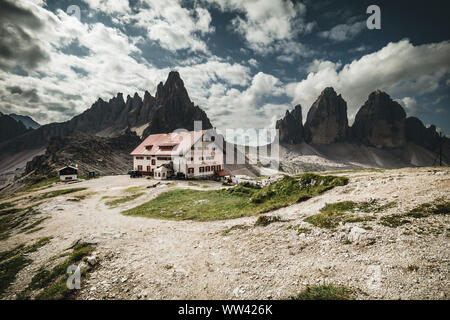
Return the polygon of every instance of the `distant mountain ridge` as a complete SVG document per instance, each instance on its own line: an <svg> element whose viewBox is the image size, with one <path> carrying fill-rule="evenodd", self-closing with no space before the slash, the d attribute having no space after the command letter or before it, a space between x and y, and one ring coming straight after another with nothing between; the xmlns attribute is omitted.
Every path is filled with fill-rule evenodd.
<svg viewBox="0 0 450 320"><path fill-rule="evenodd" d="M155 98L146 90L143 101L136 92L133 97L129 96L124 101L123 94L119 93L107 102L100 98L87 110L68 121L60 123L52 123L42 126L35 130L26 132L10 140L0 144L1 156L16 153L24 150L45 147L53 136L63 137L77 131L103 137L112 137L119 136L129 129L136 131L137 127L144 126L144 134L168 132L181 128L192 130L194 121L202 121L203 128L212 128L211 123L205 112L191 101L178 72L172 71L163 85L162 81L158 86Z"/></svg>
<svg viewBox="0 0 450 320"><path fill-rule="evenodd" d="M28 130L26 126L20 121L18 121L12 117L8 115L2 114L0 114L0 144L11 139L21 135L27 132Z"/></svg>
<svg viewBox="0 0 450 320"><path fill-rule="evenodd" d="M27 129L36 129L42 126L29 116L18 115L13 113L8 115L17 121L18 121L22 122Z"/></svg>
<svg viewBox="0 0 450 320"><path fill-rule="evenodd" d="M432 151L436 152L440 138L435 126L425 127L417 117L406 117L406 113L401 105L392 99L387 93L377 90L371 93L367 100L357 113L353 125L348 127L347 112L347 104L341 95L337 95L333 88L325 88L309 110L307 119L304 125L301 120L301 116L297 116L293 121L291 113L287 112L284 118L277 121L276 127L279 131L280 143L297 144L303 142L318 145L327 145L339 142L353 143L376 148L399 148L404 146L408 143L413 143ZM294 110L297 114L301 110L301 106L297 105ZM445 138L447 147L449 140ZM304 132L303 136L300 132Z"/></svg>

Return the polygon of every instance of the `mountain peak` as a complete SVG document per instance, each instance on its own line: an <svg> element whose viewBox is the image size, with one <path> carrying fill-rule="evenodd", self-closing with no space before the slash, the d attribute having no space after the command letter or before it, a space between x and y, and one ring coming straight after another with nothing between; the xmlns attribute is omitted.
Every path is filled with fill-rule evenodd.
<svg viewBox="0 0 450 320"><path fill-rule="evenodd" d="M337 96L337 94L334 89L333 87L327 87L322 91L321 95L330 95Z"/></svg>
<svg viewBox="0 0 450 320"><path fill-rule="evenodd" d="M368 99L360 109L356 115L353 127L353 136L365 144L378 147L400 147L406 142L405 135L405 123L406 113L400 104L392 99L388 94L380 90L376 90L369 95Z"/></svg>
<svg viewBox="0 0 450 320"><path fill-rule="evenodd" d="M165 83L160 82L157 87L156 99L159 101L164 100L171 98L175 98L184 103L191 103L190 99L184 85L184 83L180 76L179 72L175 71L171 71L169 74L167 79Z"/></svg>
<svg viewBox="0 0 450 320"><path fill-rule="evenodd" d="M348 132L347 105L346 101L340 95L338 96L333 87L326 87L311 107L308 113L304 128L305 128L305 141L316 144L330 144L330 143L343 141L346 139Z"/></svg>

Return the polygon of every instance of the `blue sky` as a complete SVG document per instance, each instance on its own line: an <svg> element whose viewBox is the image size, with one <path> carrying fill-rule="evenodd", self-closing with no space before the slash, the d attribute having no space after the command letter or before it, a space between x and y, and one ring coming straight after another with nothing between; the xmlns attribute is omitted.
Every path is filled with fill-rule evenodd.
<svg viewBox="0 0 450 320"><path fill-rule="evenodd" d="M145 89L154 95L157 84L165 80L170 70L179 70L193 102L205 110L217 128L256 128L273 127L276 120L298 103L302 105L304 117L315 99L326 86L333 86L347 102L350 123L371 92L377 89L384 90L405 107L407 114L418 116L426 124L435 124L446 133L450 133L450 27L444 1L346 1L338 0L308 1L256 0L252 1L220 0L181 1L175 0L82 0L58 1L28 0L22 1L0 0L0 34L0 112L30 115L42 124L67 120L88 108L100 97L107 100L121 91L126 96L138 92L142 97ZM381 8L381 30L368 30L366 8L375 3ZM66 12L71 4L80 8L80 19Z"/></svg>

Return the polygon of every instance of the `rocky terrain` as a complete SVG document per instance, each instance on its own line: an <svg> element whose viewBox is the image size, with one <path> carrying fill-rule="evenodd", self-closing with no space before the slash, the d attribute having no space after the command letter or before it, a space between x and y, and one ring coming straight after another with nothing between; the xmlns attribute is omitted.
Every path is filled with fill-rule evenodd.
<svg viewBox="0 0 450 320"><path fill-rule="evenodd" d="M277 121L276 123L276 127L279 131L279 137L280 141L286 142L292 144L296 144L302 142L304 138L304 130L302 120L302 109L300 105L297 105L291 113L288 109L284 118Z"/></svg>
<svg viewBox="0 0 450 320"><path fill-rule="evenodd" d="M297 115L295 120L292 114L302 108L297 105L292 113L288 111L283 119L277 121L277 127L282 150L287 151L280 154L280 159L289 172L307 170L309 162L314 170L329 170L334 168L343 167L350 169L369 167L385 168L415 166L432 166L438 164L436 159L441 148L443 165L450 165L450 139L444 136L440 137L433 124L427 128L417 117L407 117L405 112L401 105L391 99L387 93L377 90L371 93L367 100L357 113L353 125L349 127L347 117L347 104L341 95L337 95L333 88L326 88L310 108L305 124L301 123L301 116ZM316 156L317 160L315 164L308 160L308 156Z"/></svg>
<svg viewBox="0 0 450 320"><path fill-rule="evenodd" d="M403 146L406 142L405 131L405 124L406 114L400 104L394 101L385 93L378 90L369 95L368 99L355 116L355 121L352 127L353 138L367 145L381 148L386 147L390 148Z"/></svg>
<svg viewBox="0 0 450 320"><path fill-rule="evenodd" d="M311 107L308 113L304 128L305 132L305 141L314 144L327 144L344 141L346 140L348 133L347 105L341 95L337 95L333 88L327 87L321 94Z"/></svg>
<svg viewBox="0 0 450 320"><path fill-rule="evenodd" d="M1 299L14 299L29 283L42 266L52 267L62 252L81 239L95 248L83 265L89 272L89 277L74 294L73 299L286 299L297 294L307 286L326 283L344 286L351 289L356 299L450 299L450 277L449 218L448 213L421 217L419 212L409 218L403 218L408 211L424 204L450 200L450 170L446 168L409 169L353 171L333 174L349 176L349 183L342 187L337 187L307 201L270 212L266 215L280 218L265 226L254 225L258 216L211 222L162 220L121 215L121 211L136 206L153 198L162 192L176 188L187 188L200 190L221 188L220 183L200 182L194 186L182 181L174 185L164 183L152 188L154 181L145 179L130 179L125 176L105 177L76 184L87 190L51 198L35 206L36 218L47 217L40 225L42 229L32 233L13 232L10 238L0 241L0 251L10 250L21 243L29 244L44 237L53 237L49 242L26 256L33 261L17 274L16 278L1 295ZM326 205L349 200L370 205L368 209L356 213L360 218L339 223L335 229L321 228L304 220L316 214ZM62 190L68 186L58 184L51 187L20 195L8 200L24 206L30 205L30 196L37 196L50 191ZM143 193L133 201L113 206L107 206L105 197L120 197L127 193L131 186Z"/></svg>

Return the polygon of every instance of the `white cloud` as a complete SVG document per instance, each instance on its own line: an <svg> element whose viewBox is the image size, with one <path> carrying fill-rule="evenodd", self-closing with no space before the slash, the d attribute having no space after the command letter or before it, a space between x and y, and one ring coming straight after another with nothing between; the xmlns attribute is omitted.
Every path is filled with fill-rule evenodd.
<svg viewBox="0 0 450 320"><path fill-rule="evenodd" d="M130 11L129 2L128 0L81 0L88 4L90 8L96 10L104 12L108 14L118 13L120 14L124 14L129 12Z"/></svg>
<svg viewBox="0 0 450 320"><path fill-rule="evenodd" d="M281 116L289 106L282 104L274 104L266 103L266 98L271 98L280 96L284 94L284 87L279 79L271 75L259 72L253 78L249 87L243 91L233 88L229 88L219 85L212 85L208 91L211 95L198 98L199 104L206 107L205 109L215 125L220 128L266 128L273 124L275 120Z"/></svg>
<svg viewBox="0 0 450 320"><path fill-rule="evenodd" d="M406 112L408 116L419 116L425 114L423 113L428 113L432 110L418 103L415 98L409 97L405 97L397 101L404 107Z"/></svg>
<svg viewBox="0 0 450 320"><path fill-rule="evenodd" d="M207 9L201 8L197 8L192 11L182 7L180 1L176 0L153 0L148 3L149 8L142 7L137 14L130 15L126 19L147 30L148 38L159 42L162 47L171 51L183 50L184 49L195 51L207 52L209 51L205 42L201 39L200 35L202 35L214 32L214 28L211 24L212 19Z"/></svg>
<svg viewBox="0 0 450 320"><path fill-rule="evenodd" d="M390 43L380 50L364 56L359 59L343 66L329 61L314 62L306 79L299 82L287 84L286 93L293 98L292 104L300 103L303 107L305 117L306 112L324 88L330 86L334 87L338 93L341 93L348 104L349 110L349 118L352 120L360 106L366 101L369 93L377 89L383 90L395 97L418 96L433 92L439 87L439 81L450 72L450 65L447 60L450 55L450 41L415 46L406 39L395 43Z"/></svg>
<svg viewBox="0 0 450 320"><path fill-rule="evenodd" d="M338 25L327 31L323 31L319 33L319 36L326 39L330 39L339 42L353 39L357 35L363 31L366 27L366 21L362 21L349 24L342 24Z"/></svg>
<svg viewBox="0 0 450 320"><path fill-rule="evenodd" d="M305 22L306 6L302 3L295 4L290 1L276 0L267 1L263 0L251 0L247 1L233 0L209 0L219 5L222 11L234 11L242 13L244 17L238 16L232 20L232 25L233 29L242 35L248 43L249 47L259 53L266 53L270 46L278 41L292 39L297 33L309 33L315 28L315 22Z"/></svg>

